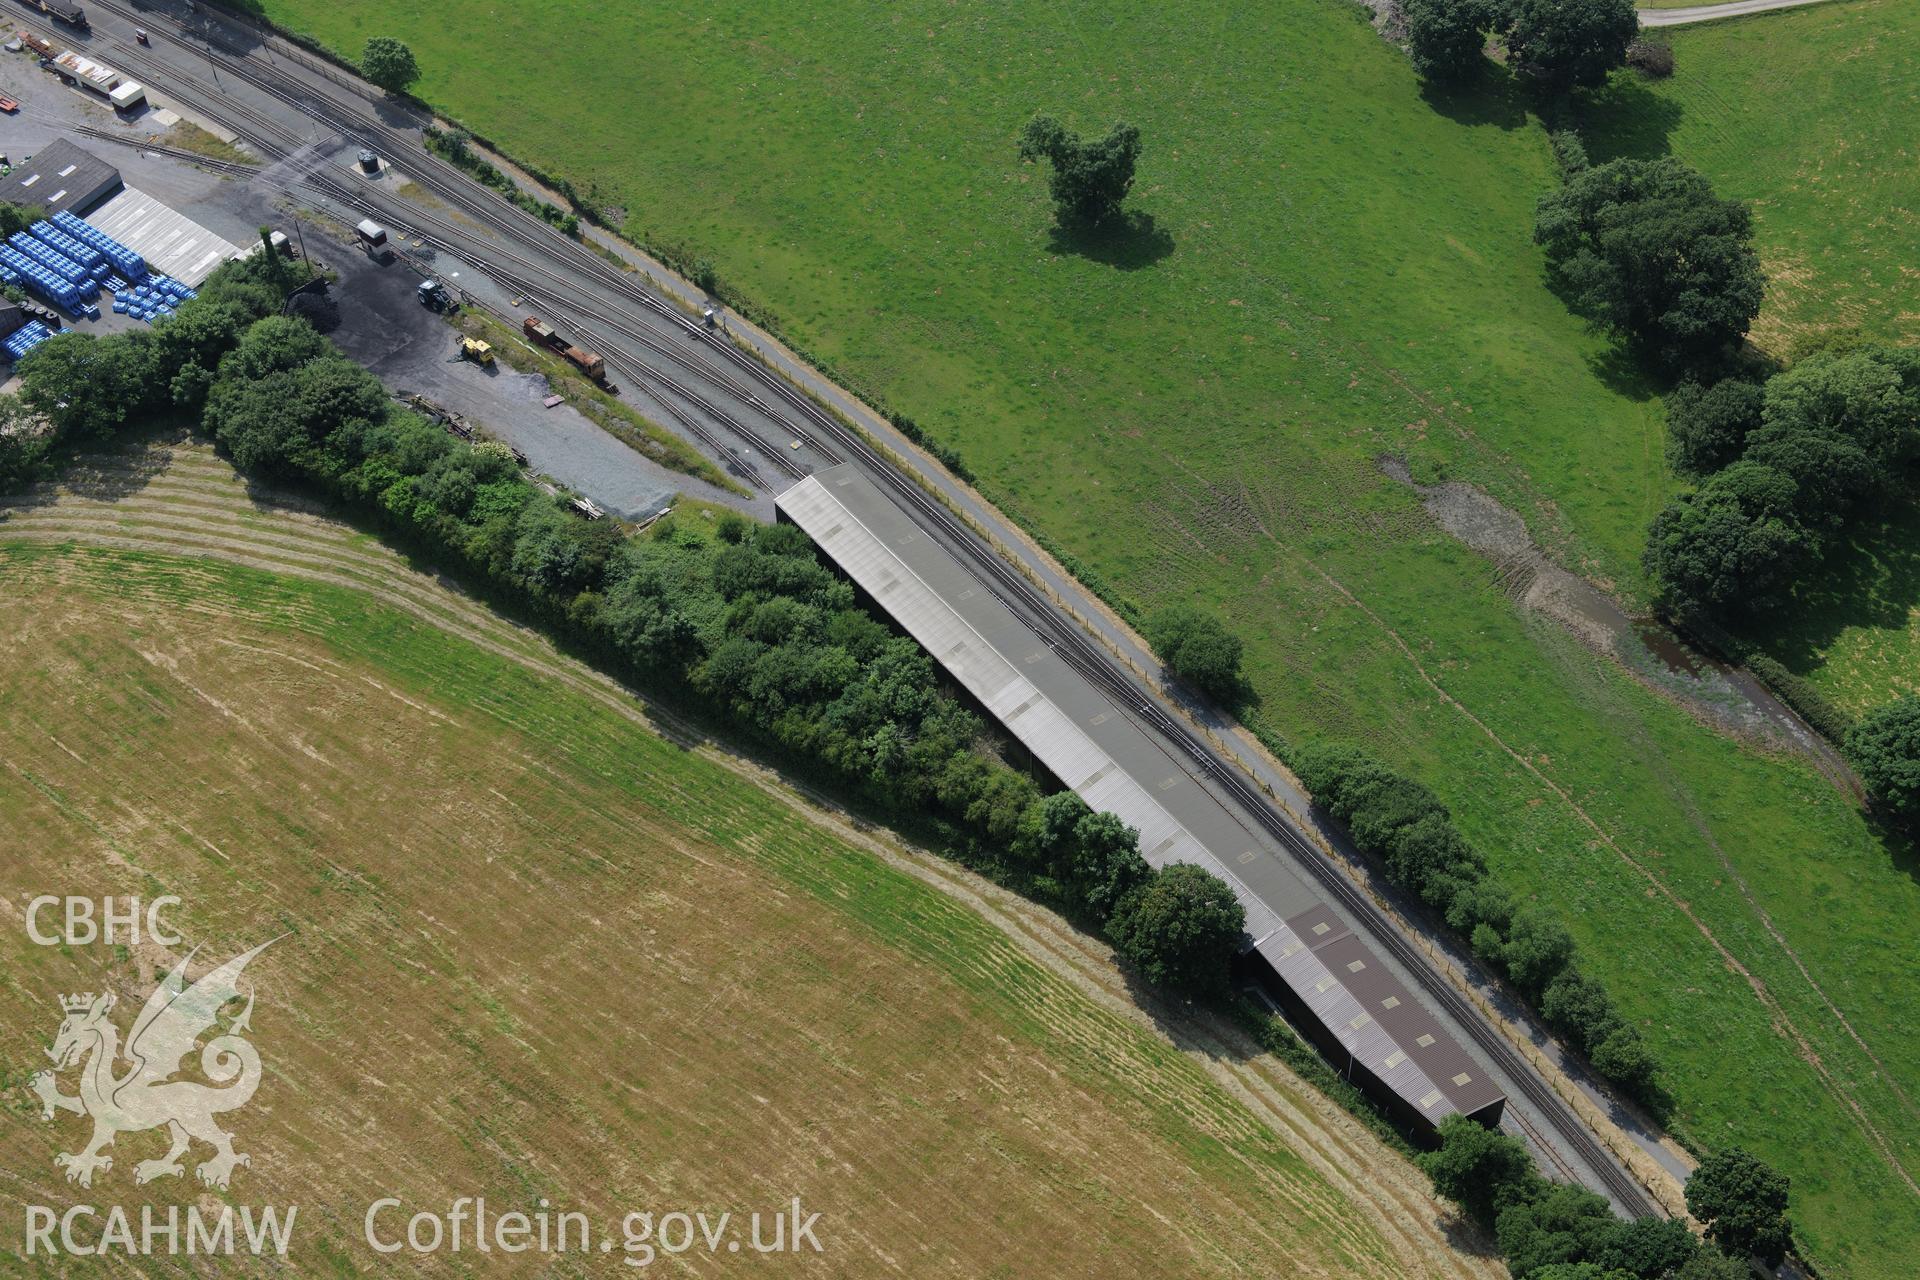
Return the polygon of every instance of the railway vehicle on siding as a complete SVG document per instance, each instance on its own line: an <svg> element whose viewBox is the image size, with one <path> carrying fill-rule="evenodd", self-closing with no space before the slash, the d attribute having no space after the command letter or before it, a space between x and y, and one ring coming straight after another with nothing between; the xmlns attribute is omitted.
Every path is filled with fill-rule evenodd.
<svg viewBox="0 0 1920 1280"><path fill-rule="evenodd" d="M556 351L596 382L606 385L605 361L601 356L569 342L538 317L530 316L523 319L523 330L527 337Z"/></svg>
<svg viewBox="0 0 1920 1280"><path fill-rule="evenodd" d="M82 7L71 0L19 0L28 8L74 28L84 30L90 27Z"/></svg>

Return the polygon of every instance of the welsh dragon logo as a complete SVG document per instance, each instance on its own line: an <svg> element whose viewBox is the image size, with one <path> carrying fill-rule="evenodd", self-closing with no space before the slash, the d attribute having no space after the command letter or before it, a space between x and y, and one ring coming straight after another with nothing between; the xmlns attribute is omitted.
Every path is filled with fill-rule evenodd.
<svg viewBox="0 0 1920 1280"><path fill-rule="evenodd" d="M243 1034L249 1030L254 998L248 989L244 1010L200 1049L200 1069L214 1085L174 1078L204 1032L218 1029L220 1010L243 994L237 983L247 964L278 938L235 957L188 985L185 972L196 951L180 961L147 999L122 1049L119 1029L108 1019L118 1000L112 993L61 996L64 1019L48 1055L56 1065L30 1081L48 1121L61 1109L92 1118L93 1136L83 1151L56 1155L69 1181L90 1188L95 1173L109 1173L113 1162L104 1152L119 1134L166 1126L172 1145L163 1158L140 1161L135 1168L136 1184L184 1173L181 1159L194 1139L214 1147L215 1155L197 1165L198 1180L211 1187L226 1189L235 1166L250 1164L250 1158L233 1150L232 1135L221 1128L215 1117L246 1105L262 1079L259 1054ZM81 1066L77 1096L59 1093L58 1073ZM115 1069L122 1060L129 1065L120 1075Z"/></svg>

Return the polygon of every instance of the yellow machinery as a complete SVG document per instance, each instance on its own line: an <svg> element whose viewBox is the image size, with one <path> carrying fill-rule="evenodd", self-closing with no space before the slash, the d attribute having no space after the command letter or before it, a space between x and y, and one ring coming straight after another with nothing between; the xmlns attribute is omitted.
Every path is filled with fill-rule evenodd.
<svg viewBox="0 0 1920 1280"><path fill-rule="evenodd" d="M483 366L492 366L496 359L491 345L487 341L464 337L461 340L459 354L462 359L469 360Z"/></svg>

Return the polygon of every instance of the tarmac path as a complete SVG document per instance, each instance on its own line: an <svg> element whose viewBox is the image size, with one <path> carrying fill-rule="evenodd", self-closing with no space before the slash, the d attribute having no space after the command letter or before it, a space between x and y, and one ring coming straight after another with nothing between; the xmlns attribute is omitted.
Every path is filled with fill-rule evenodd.
<svg viewBox="0 0 1920 1280"><path fill-rule="evenodd" d="M1825 0L1725 0L1725 2L1670 9L1639 9L1638 14L1642 27L1650 28L1686 25L1820 3Z"/></svg>

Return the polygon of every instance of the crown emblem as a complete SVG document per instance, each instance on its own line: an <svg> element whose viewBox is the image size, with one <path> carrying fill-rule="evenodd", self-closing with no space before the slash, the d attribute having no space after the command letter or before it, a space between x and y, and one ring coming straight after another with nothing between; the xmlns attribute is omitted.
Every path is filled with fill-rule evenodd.
<svg viewBox="0 0 1920 1280"><path fill-rule="evenodd" d="M60 997L61 1005L64 1011L71 1013L76 1012L83 1012L89 1009L94 999L94 993L77 993Z"/></svg>

